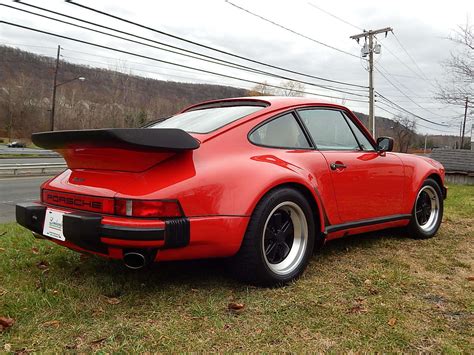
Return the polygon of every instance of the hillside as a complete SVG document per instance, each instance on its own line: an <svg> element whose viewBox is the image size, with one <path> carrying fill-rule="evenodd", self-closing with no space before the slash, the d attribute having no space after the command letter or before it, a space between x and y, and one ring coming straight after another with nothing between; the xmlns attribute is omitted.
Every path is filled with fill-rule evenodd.
<svg viewBox="0 0 474 355"><path fill-rule="evenodd" d="M59 87L57 91L55 129L77 129L111 127L137 127L150 120L168 116L191 104L206 100L230 97L246 96L248 92L243 89L225 86L167 81L158 80L112 70L74 64L61 60L58 76L58 83L82 76L87 79L82 82L76 81ZM0 46L0 136L28 138L32 132L50 130L50 112L55 59L6 46ZM419 140L425 140L412 132L400 132L406 130L394 121L384 117L377 117L377 135L389 135L401 141L401 133L408 133L410 140L418 146L422 145ZM452 145L454 137L442 136L443 145ZM368 121L367 115L355 112L366 126Z"/></svg>
<svg viewBox="0 0 474 355"><path fill-rule="evenodd" d="M156 80L134 75L130 75L111 70L73 64L62 61L58 76L59 83L81 76L88 78L82 82L76 81L58 88L57 92L56 111L57 129L68 129L110 127L126 127L137 126L148 120L168 116L189 105L201 101L219 98L245 96L246 90L226 86L184 83ZM0 130L5 134L13 123L12 136L28 136L31 132L49 129L49 120L55 59L0 45Z"/></svg>

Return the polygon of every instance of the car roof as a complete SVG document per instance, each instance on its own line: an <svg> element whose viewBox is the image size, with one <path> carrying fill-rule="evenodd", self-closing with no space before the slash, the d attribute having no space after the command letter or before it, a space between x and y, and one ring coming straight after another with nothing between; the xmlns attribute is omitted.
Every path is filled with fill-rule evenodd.
<svg viewBox="0 0 474 355"><path fill-rule="evenodd" d="M320 105L333 105L337 107L341 107L339 105L327 102L316 98L306 97L297 97L275 96L252 96L250 97L241 97L211 100L199 103L188 107L181 111L182 112L197 108L201 106L206 106L212 104L216 104L222 102L248 102L260 102L264 105L273 107L274 108L305 104Z"/></svg>

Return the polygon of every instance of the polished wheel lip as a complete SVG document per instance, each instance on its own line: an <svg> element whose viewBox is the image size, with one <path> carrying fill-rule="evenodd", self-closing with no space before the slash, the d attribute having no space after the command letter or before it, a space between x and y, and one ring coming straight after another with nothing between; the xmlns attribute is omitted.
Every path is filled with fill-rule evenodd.
<svg viewBox="0 0 474 355"><path fill-rule="evenodd" d="M267 267L276 274L281 275L287 275L293 272L301 263L304 257L308 243L308 225L306 217L300 206L293 202L289 201L285 201L277 205L269 214L265 222L262 234L262 251L264 260ZM281 262L276 263L272 263L269 261L265 252L265 235L271 217L280 210L287 212L290 216L293 227L293 241L288 254Z"/></svg>
<svg viewBox="0 0 474 355"><path fill-rule="evenodd" d="M435 189L431 185L426 185L419 191L417 197L415 205L415 220L418 226L423 232L427 233L431 233L436 228L440 214L440 199L439 195Z"/></svg>

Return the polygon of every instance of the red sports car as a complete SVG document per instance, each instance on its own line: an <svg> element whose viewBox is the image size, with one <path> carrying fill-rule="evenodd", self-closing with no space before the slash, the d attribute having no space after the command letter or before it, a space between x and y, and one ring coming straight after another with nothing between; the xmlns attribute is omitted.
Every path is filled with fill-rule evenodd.
<svg viewBox="0 0 474 355"><path fill-rule="evenodd" d="M392 153L393 139L386 137L374 139L350 110L342 106L320 102L309 98L252 97L211 101L192 106L169 118L138 129L106 129L36 133L32 138L36 145L59 152L66 160L69 169L41 185L41 202L16 205L16 221L39 236L80 252L87 252L113 259L122 259L128 267L138 269L151 262L216 257L230 257L229 263L237 277L253 284L274 285L287 283L302 274L314 250L328 240L354 234L394 227L406 227L412 237L431 238L440 226L447 189L444 185L444 167L436 161L415 155Z"/></svg>

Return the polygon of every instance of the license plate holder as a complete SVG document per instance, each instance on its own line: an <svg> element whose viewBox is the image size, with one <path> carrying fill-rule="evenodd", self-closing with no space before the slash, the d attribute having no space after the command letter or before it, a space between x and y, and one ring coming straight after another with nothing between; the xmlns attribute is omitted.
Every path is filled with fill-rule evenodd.
<svg viewBox="0 0 474 355"><path fill-rule="evenodd" d="M63 220L64 212L48 208L47 207L45 215L45 219L43 229L43 235L55 239L62 241L65 241L66 239L63 233Z"/></svg>

